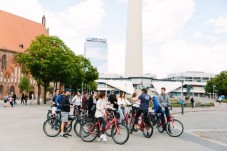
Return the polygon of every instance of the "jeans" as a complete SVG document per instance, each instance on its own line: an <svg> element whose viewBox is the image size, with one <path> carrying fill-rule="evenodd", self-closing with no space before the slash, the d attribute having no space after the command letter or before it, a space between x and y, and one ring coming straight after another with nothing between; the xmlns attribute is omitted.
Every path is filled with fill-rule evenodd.
<svg viewBox="0 0 227 151"><path fill-rule="evenodd" d="M123 111L120 107L120 109L118 109L118 113L120 114L119 123L122 123L123 118L124 114L123 115Z"/></svg>
<svg viewBox="0 0 227 151"><path fill-rule="evenodd" d="M144 116L143 114L144 118L145 122L147 122L148 121L147 116L148 112L144 110L140 109L138 109L136 115L135 119L134 124L138 124L138 119L143 112Z"/></svg>
<svg viewBox="0 0 227 151"><path fill-rule="evenodd" d="M160 107L159 108L156 113L161 113L161 120L163 125L165 124L164 111L165 113L167 118L167 121L170 122L170 113L168 107L165 107L165 111Z"/></svg>
<svg viewBox="0 0 227 151"><path fill-rule="evenodd" d="M102 129L101 133L104 134L106 125L106 122L104 118L103 117L99 117L98 119L100 123L101 125L102 123Z"/></svg>

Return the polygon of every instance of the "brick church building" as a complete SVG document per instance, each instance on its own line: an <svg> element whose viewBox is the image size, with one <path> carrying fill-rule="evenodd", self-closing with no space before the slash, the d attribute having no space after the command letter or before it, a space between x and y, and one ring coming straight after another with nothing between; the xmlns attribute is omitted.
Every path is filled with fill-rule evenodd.
<svg viewBox="0 0 227 151"><path fill-rule="evenodd" d="M23 53L30 45L32 41L33 40L34 40L36 36L44 34L44 35L48 35L48 29L46 29L46 20L44 15L42 18L42 22L40 23L35 22L15 15L4 11L0 10L0 98L3 98L4 95L13 92L15 92L18 97L20 98L22 92L21 91L18 87L18 85L20 81L20 79L23 75L21 72L21 68L19 64L15 62L15 57L17 53ZM30 77L30 82L32 85L33 90L36 96L37 90L36 81L31 78L33 77Z"/></svg>

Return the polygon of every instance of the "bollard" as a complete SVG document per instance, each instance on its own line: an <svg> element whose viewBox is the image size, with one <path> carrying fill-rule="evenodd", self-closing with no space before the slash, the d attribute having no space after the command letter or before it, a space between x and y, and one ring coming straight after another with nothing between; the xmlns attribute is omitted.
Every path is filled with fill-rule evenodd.
<svg viewBox="0 0 227 151"><path fill-rule="evenodd" d="M182 103L182 116L184 113L184 103Z"/></svg>

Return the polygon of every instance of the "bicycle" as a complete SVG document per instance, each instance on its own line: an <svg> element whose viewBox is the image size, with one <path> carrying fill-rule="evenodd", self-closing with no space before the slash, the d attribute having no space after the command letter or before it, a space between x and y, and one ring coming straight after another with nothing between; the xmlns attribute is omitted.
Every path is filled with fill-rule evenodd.
<svg viewBox="0 0 227 151"><path fill-rule="evenodd" d="M166 125L166 116L165 119L165 125L162 124L161 119L161 113L155 113L149 112L149 116L151 121L153 124L153 125L157 127L159 132L162 133L165 131L166 131L169 136L174 137L178 137L182 134L184 130L184 126L183 125L179 120L175 119L173 115L171 113L170 116L170 123L169 121Z"/></svg>
<svg viewBox="0 0 227 151"><path fill-rule="evenodd" d="M131 129L130 132L132 135L133 131L136 132L140 131L138 130L142 131L142 132L144 136L144 137L149 138L153 135L153 124L148 120L145 119L149 117L147 117L145 118L143 114L144 113L142 113L140 122L138 122L138 126L141 128L137 129L134 128L135 124L134 122L135 120L136 115L134 113L134 117L133 115L131 119L129 126L130 124Z"/></svg>
<svg viewBox="0 0 227 151"><path fill-rule="evenodd" d="M59 135L61 131L61 111L56 111L56 116L49 118L43 123L43 130L46 135L50 137L55 137ZM65 126L65 131L69 133L72 129L72 125L74 121L76 121L78 117L76 116L78 115L69 115L69 123L66 128Z"/></svg>
<svg viewBox="0 0 227 151"><path fill-rule="evenodd" d="M129 138L129 131L128 127L123 124L117 123L116 112L115 113L114 111L115 117L108 123L107 124L106 129L105 127L105 132L109 129L111 128L111 134L113 141L117 144L123 144L127 142ZM80 130L81 138L83 141L87 142L91 142L95 140L96 138L100 136L101 128L102 130L101 125L98 119L96 119L95 122L87 122L82 125ZM112 115L113 113L113 112L111 113Z"/></svg>

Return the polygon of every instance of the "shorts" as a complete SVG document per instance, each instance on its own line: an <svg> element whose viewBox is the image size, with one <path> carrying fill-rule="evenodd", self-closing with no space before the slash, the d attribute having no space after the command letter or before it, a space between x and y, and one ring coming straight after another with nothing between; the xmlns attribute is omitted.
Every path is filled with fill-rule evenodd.
<svg viewBox="0 0 227 151"><path fill-rule="evenodd" d="M61 112L61 121L64 122L68 122L69 116L69 112Z"/></svg>

